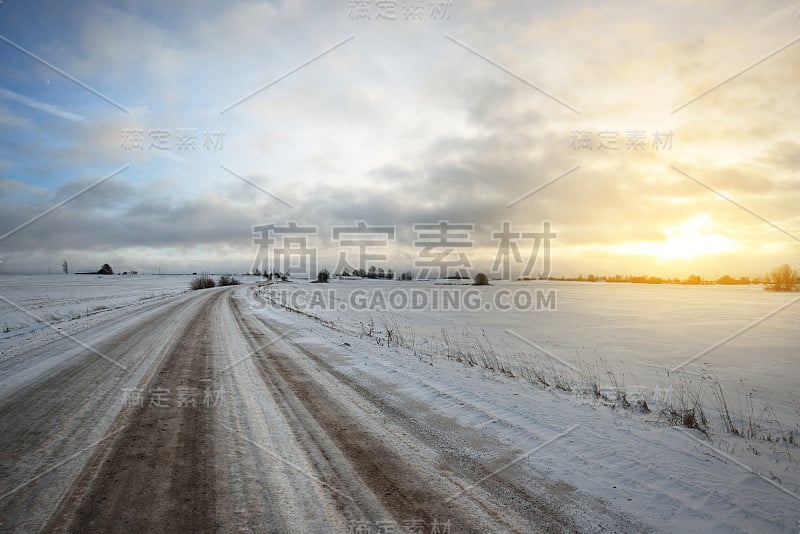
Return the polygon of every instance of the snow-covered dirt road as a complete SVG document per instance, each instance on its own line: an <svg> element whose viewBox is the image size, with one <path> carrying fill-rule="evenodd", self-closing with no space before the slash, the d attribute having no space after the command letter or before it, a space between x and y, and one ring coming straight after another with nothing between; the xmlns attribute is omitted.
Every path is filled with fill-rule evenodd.
<svg viewBox="0 0 800 534"><path fill-rule="evenodd" d="M0 363L0 525L2 531L137 531L378 532L382 531L433 532L639 531L646 528L609 504L539 470L525 459L557 439L568 439L569 428L526 444L505 441L464 424L370 372L358 372L340 348L350 343L320 343L302 333L306 323L275 321L248 308L244 289L221 288L187 293L146 305L45 342L30 343L5 355Z"/></svg>

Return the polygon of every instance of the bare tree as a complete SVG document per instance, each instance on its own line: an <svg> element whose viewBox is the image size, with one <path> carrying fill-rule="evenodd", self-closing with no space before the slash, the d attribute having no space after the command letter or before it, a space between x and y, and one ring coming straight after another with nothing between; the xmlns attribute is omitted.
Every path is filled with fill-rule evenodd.
<svg viewBox="0 0 800 534"><path fill-rule="evenodd" d="M771 287L766 288L775 291L791 291L800 286L800 278L796 269L794 269L788 264L783 264L772 269L768 275L766 276L767 284L771 284Z"/></svg>

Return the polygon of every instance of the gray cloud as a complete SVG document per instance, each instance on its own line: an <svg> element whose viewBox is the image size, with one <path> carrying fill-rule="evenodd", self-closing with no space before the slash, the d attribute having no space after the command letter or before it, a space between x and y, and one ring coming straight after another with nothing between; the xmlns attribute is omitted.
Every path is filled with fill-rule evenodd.
<svg viewBox="0 0 800 534"><path fill-rule="evenodd" d="M83 19L67 18L71 28L48 34L45 22L33 21L31 46L80 78L96 85L132 109L128 116L67 82L52 92L52 108L30 107L47 99L38 96L43 72L17 58L1 68L17 98L7 98L0 120L14 130L3 135L0 156L0 228L9 229L125 163L131 169L0 244L0 256L13 259L1 268L36 269L48 258L67 254L94 259L111 255L128 264L146 258L188 268L198 261L249 269L251 224L292 220L319 226L325 243L330 225L360 221L397 225L403 254L409 255L413 223L446 220L475 223L480 256L491 254L490 232L508 218L518 227L538 228L543 220L553 221L564 269L583 270L582 257L607 270L628 272L631 260L607 251L614 244L664 241L666 231L702 215L712 220L713 232L741 243L740 264L754 268L775 258L752 253L768 243L777 256L796 249L768 226L671 170L673 164L796 232L800 225L794 207L799 199L796 101L800 96L795 61L800 47L785 52L673 116L672 109L796 34L796 20L777 2L743 6L733 3L698 6L681 3L586 5L454 3L450 22L398 23L348 20L346 3L203 3L190 9L155 2L89 9ZM122 128L218 128L226 131L224 151L124 151L120 145ZM571 149L571 130L674 129L673 150L609 153ZM354 41L220 117L218 111L352 33ZM580 117L444 38L449 33L582 110ZM222 163L293 203L291 210L219 169ZM507 203L577 165L581 168L510 209ZM670 271L654 258L636 258L642 268ZM696 260L705 267L730 264L731 256ZM726 24L713 23L724 12Z"/></svg>

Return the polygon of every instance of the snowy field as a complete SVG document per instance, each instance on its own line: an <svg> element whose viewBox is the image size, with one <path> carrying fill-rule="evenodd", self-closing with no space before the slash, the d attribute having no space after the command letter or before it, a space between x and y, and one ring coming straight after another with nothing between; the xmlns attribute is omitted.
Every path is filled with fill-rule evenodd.
<svg viewBox="0 0 800 534"><path fill-rule="evenodd" d="M127 313L149 303L159 302L189 290L189 283L193 276L183 275L70 275L0 275L0 360L7 354L20 350L22 346L37 345L58 338L56 330L66 333L74 333L90 326L123 317Z"/></svg>
<svg viewBox="0 0 800 534"><path fill-rule="evenodd" d="M514 465L564 481L564 495L595 497L641 522L643 530L702 532L797 532L800 525L800 450L796 441L800 435L800 321L798 295L765 292L760 287L682 286L570 283L495 283L490 287L440 286L427 282L336 280L324 285L299 281L256 286L253 278L244 277L244 285L232 290L248 313L288 333L285 341L317 355L358 384L376 380L392 385L381 394L389 405L417 402L466 427L520 450ZM187 292L191 276L68 276L0 276L1 312L0 360L13 367L18 354L61 337L55 330L76 334L92 325L113 323L150 304L178 302L173 296ZM709 420L703 430L691 429L663 415L663 409L691 408L694 394ZM450 310L404 303L397 292L450 299ZM534 294L532 310L503 309L517 290ZM739 435L726 431L720 407L725 407ZM580 530L603 530L587 515ZM623 392L631 405L625 406L617 393ZM537 289L545 296L536 307ZM647 411L636 403L645 400ZM242 361L238 353L228 357Z"/></svg>
<svg viewBox="0 0 800 534"><path fill-rule="evenodd" d="M554 364L565 363L579 368L582 363L604 361L629 387L654 387L676 366L687 377L709 372L729 386L743 385L783 407L796 407L792 400L800 381L800 306L793 306L800 294L767 292L760 286L692 286L555 282L495 282L489 287L435 285L431 282L394 282L337 280L325 285L298 282L269 286L274 300L330 321L336 325L354 332L370 331L378 338L391 330L394 337L421 352L448 352L442 344L446 335L452 345L481 345L501 354L534 366L538 360ZM442 309L445 293L453 294L458 310L434 309L432 296L426 306L405 305L398 293L438 295L438 307ZM513 304L513 291L534 294L532 309L499 311L494 303ZM542 295L538 309L535 303L537 290ZM517 298L524 305L526 298Z"/></svg>
<svg viewBox="0 0 800 534"><path fill-rule="evenodd" d="M250 290L254 310L294 328L305 343L325 345L335 342L352 357L353 369L363 369L397 385L398 393L412 395L457 420L517 444L575 429L557 445L536 453L532 463L592 494L601 495L658 530L698 532L800 531L800 449L796 446L800 428L800 321L798 295L766 292L760 287L686 286L572 283L494 283L493 287L437 286L430 282L394 282L363 280L335 280L327 284L281 283ZM555 289L557 309L518 311L437 311L430 309L372 309L368 305L382 302L373 292L406 291L481 291L483 305L499 290L526 288ZM696 398L709 421L704 431L690 430L661 414L661 409L689 407ZM645 399L651 411L622 407L613 393L620 388L630 400ZM550 382L549 388L522 371L527 368L541 371ZM720 409L727 409L738 435L725 430ZM602 399L585 390L586 381L599 381ZM553 386L553 377L561 377L566 390ZM303 312L275 315L275 308ZM699 354L703 355L675 371L669 371ZM726 399L719 401L718 386Z"/></svg>
<svg viewBox="0 0 800 534"><path fill-rule="evenodd" d="M30 313L26 313L8 302L0 301L2 337L14 336L42 326L31 314L54 324L75 320L102 312L124 308L138 303L161 299L189 290L191 276L179 275L70 275L0 275L0 295Z"/></svg>
<svg viewBox="0 0 800 534"><path fill-rule="evenodd" d="M556 282L493 282L492 286L443 285L422 281L333 280L328 284L313 284L303 281L275 284L255 290L269 302L304 312L334 329L375 340L376 344L400 346L423 359L451 359L524 377L533 371L549 382L581 387L593 381L610 396L621 389L632 399L645 399L650 405L666 401L675 403L681 389L700 393L710 417L716 412L709 386L721 383L730 411L739 417L740 428L756 420L768 433L778 421L785 431L800 431L800 322L798 294L765 292L761 286L691 286ZM52 326L78 331L83 325L113 317L141 305L187 292L192 275L101 276L97 275L0 276L0 348L35 339L36 333L51 334ZM243 277L243 281L253 292L255 278ZM584 404L585 398L573 390L573 400Z"/></svg>
<svg viewBox="0 0 800 534"><path fill-rule="evenodd" d="M765 292L761 286L686 286L560 282L494 282L492 286L438 285L432 282L394 282L370 280L335 280L326 285L303 282L270 285L256 292L268 296L267 301L311 315L330 327L374 339L378 343L403 346L423 358L453 359L535 381L537 375L550 385L569 386L573 402L587 403L583 390L596 384L605 395L613 398L622 390L630 401L645 400L652 409L668 403L685 409L698 400L713 428L720 428L720 411L727 411L736 430L765 438L800 432L800 294ZM525 308L513 307L514 300Z"/></svg>

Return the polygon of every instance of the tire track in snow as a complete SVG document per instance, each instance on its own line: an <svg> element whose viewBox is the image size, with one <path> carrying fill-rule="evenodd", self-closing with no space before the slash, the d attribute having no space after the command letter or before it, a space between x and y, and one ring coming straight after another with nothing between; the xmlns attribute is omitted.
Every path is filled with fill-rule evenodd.
<svg viewBox="0 0 800 534"><path fill-rule="evenodd" d="M69 340L60 338L29 351L21 352L4 366L4 378L11 386L0 391L0 453L0 488L8 490L0 501L0 520L3 529L37 531L45 523L93 451L106 448L109 443L105 440L115 419L124 408L125 389L135 387L153 368L174 340L176 331L183 329L192 315L191 303L205 296L195 294L181 296L137 312L118 321L92 327L75 334L85 342L128 366L127 372L113 366Z"/></svg>
<svg viewBox="0 0 800 534"><path fill-rule="evenodd" d="M96 449L44 531L148 531L212 532L219 527L214 516L214 466L211 443L213 439L213 410L203 406L180 405L171 397L164 402L146 402L123 411L112 426L112 432L120 429L109 446ZM200 389L211 372L211 338L212 311L224 292L215 290L193 301L194 310L188 324L139 386L140 390L176 392L177 388Z"/></svg>
<svg viewBox="0 0 800 534"><path fill-rule="evenodd" d="M491 473L514 457L513 451L501 451L498 458L483 465L460 454L458 442L444 443L430 437L439 432L433 427L438 424L462 440L473 441L470 446L479 446L484 439L456 426L453 421L428 413L424 428L417 428L408 413L382 402L376 394L337 372L324 358L293 341L285 339L258 354L265 382L270 389L282 389L282 395L301 402L305 410L296 410L302 427L319 426L354 466L363 482L399 522L413 517L429 523L450 519L455 532L518 531L554 531L575 530L575 525L560 511L569 499L554 495L542 496L542 488L527 487L514 468L497 474L481 487L475 488L452 503L444 502L453 494L470 487L474 480ZM270 324L239 313L241 328L255 339L261 331L277 337L285 334ZM429 443L418 443L417 449L433 449L433 458L411 454L414 442L425 441L425 432ZM303 422L303 411L307 412L312 419Z"/></svg>

